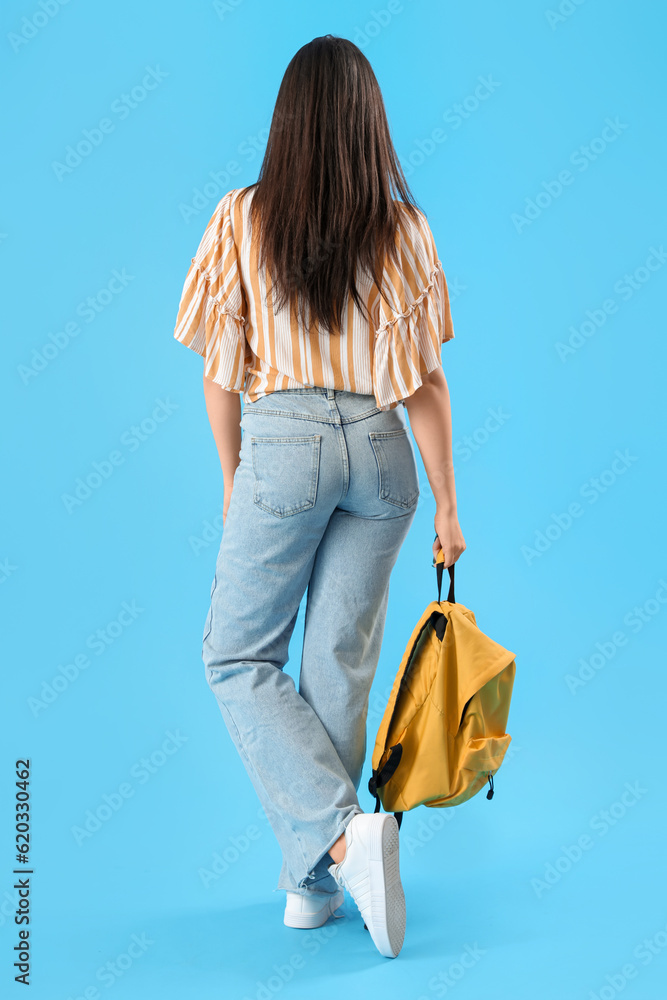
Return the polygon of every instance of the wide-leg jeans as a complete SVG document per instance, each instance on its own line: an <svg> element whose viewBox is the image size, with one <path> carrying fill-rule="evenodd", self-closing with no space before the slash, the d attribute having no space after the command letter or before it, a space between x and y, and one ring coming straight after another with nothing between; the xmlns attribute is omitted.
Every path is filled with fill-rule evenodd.
<svg viewBox="0 0 667 1000"><path fill-rule="evenodd" d="M206 678L281 848L283 861L276 890L333 892L339 887L327 869L333 858L327 853L355 814L363 811L357 798L367 746L366 725L370 689L377 667L385 623L391 572L415 515L419 493L418 471L403 404L382 412L372 396L320 387L275 391L243 406L241 448L216 565L202 648ZM306 589L304 635L298 686L287 672L288 646Z"/></svg>

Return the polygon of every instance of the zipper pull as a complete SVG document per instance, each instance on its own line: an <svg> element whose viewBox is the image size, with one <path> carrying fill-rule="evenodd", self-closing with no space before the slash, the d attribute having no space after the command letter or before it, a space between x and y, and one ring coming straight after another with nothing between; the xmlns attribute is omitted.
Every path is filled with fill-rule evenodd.
<svg viewBox="0 0 667 1000"><path fill-rule="evenodd" d="M493 774L489 770L488 775L488 779L490 786L490 788L486 795L487 799L491 799L494 795Z"/></svg>

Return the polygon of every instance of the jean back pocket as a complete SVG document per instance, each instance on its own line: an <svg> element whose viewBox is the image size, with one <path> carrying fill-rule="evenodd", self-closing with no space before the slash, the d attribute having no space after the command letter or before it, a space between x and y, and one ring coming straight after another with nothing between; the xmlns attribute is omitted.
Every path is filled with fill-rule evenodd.
<svg viewBox="0 0 667 1000"><path fill-rule="evenodd" d="M370 442L376 459L378 479L378 493L379 499L402 508L409 509L414 507L420 494L417 468L413 449L406 427L387 431L369 431Z"/></svg>
<svg viewBox="0 0 667 1000"><path fill-rule="evenodd" d="M251 436L252 464L254 476L253 501L259 507L277 517L289 516L313 507L316 503L320 461L321 434L281 437Z"/></svg>

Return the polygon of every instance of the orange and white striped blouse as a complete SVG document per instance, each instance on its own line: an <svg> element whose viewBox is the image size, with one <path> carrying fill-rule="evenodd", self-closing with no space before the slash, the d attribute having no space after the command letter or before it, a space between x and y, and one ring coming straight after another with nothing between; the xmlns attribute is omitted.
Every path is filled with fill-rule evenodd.
<svg viewBox="0 0 667 1000"><path fill-rule="evenodd" d="M383 299L373 279L360 270L357 281L361 299L366 303L371 323L349 295L340 331L330 336L321 326L309 333L288 304L277 313L272 309L266 271L259 269L257 240L253 240L249 211L253 189L232 189L219 201L189 267L182 294L173 336L205 359L205 375L230 391L241 393L252 402L275 390L316 386L374 395L378 407L384 411L395 407L422 385L422 376L441 365L441 344L454 337L447 282L426 217L421 212L418 225L402 210L396 235L399 267L388 261L382 272L382 284L389 303Z"/></svg>

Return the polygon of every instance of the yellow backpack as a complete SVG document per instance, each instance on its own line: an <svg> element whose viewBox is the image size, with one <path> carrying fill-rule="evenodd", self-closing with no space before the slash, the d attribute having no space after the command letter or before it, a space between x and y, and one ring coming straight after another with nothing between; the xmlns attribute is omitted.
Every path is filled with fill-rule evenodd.
<svg viewBox="0 0 667 1000"><path fill-rule="evenodd" d="M449 567L450 585L447 601L440 601L444 561L442 549L435 561L439 601L430 602L416 625L405 650L377 736L372 759L372 774L367 787L376 800L375 810L393 811L400 828L403 812L422 804L431 807L455 806L471 798L489 782L488 799L493 797L493 776L499 768L512 738L506 730L515 673L515 655L485 635L477 626L473 611L454 601L454 564Z"/></svg>

